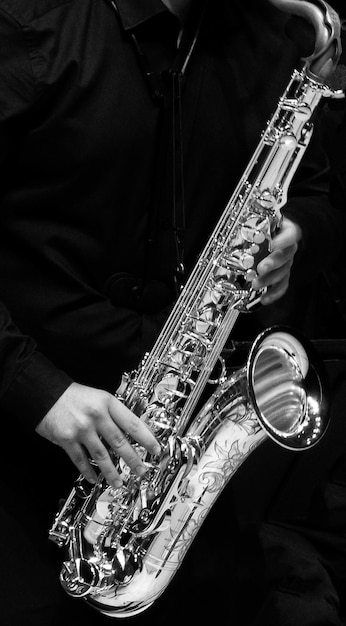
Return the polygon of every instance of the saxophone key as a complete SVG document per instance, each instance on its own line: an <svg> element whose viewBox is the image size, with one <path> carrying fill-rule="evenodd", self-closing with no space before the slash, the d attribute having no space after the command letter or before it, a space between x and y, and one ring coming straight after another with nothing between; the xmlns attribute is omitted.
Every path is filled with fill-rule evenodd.
<svg viewBox="0 0 346 626"><path fill-rule="evenodd" d="M163 436L165 433L170 431L174 426L175 419L174 414L166 408L161 406L154 403L148 407L148 409L143 416L145 419L146 423L150 423L154 436Z"/></svg>
<svg viewBox="0 0 346 626"><path fill-rule="evenodd" d="M77 496L82 499L87 499L90 495L92 491L92 484L87 481L84 477L85 476L80 476L75 482L75 491Z"/></svg>
<svg viewBox="0 0 346 626"><path fill-rule="evenodd" d="M260 209L262 213L255 212L249 213L242 223L241 228L241 234L243 241L252 244L259 245L263 243L268 236L270 229L270 221L268 215L264 215L262 214L263 209L267 210L272 208L274 201L273 197L263 193L255 197L254 204L254 208Z"/></svg>
<svg viewBox="0 0 346 626"><path fill-rule="evenodd" d="M254 264L254 257L250 250L234 249L230 255L228 255L226 260L228 267L239 272L243 272L251 268ZM227 274L220 274L217 279L225 280L229 283L230 287L232 285ZM225 287L225 283L223 282L223 286Z"/></svg>
<svg viewBox="0 0 346 626"><path fill-rule="evenodd" d="M293 151L296 149L298 142L296 136L292 133L288 133L281 136L279 142L280 146L284 149L288 151Z"/></svg>
<svg viewBox="0 0 346 626"><path fill-rule="evenodd" d="M96 565L86 559L78 558L77 559L63 562L63 566L60 575L60 581L64 589L69 595L80 598L89 595L94 588L98 586L99 582L99 571Z"/></svg>
<svg viewBox="0 0 346 626"><path fill-rule="evenodd" d="M259 191L256 195L255 200L255 205L258 207L267 211L269 211L274 208L277 202L276 196L272 191L268 189L264 189L263 191ZM265 230L266 227L265 224L261 230ZM267 218L267 226L269 222Z"/></svg>
<svg viewBox="0 0 346 626"><path fill-rule="evenodd" d="M252 282L257 276L257 272L255 270L251 269L246 273L245 278L247 282Z"/></svg>
<svg viewBox="0 0 346 626"><path fill-rule="evenodd" d="M185 383L182 383L178 375L172 372L168 372L156 385L154 391L154 395L157 401L163 405L167 406L173 402L186 397L186 387Z"/></svg>
<svg viewBox="0 0 346 626"><path fill-rule="evenodd" d="M288 98L281 101L281 108L286 111L290 111L294 113L296 118L302 120L311 118L311 112L312 114L311 108L308 103L302 101L294 98L290 99Z"/></svg>

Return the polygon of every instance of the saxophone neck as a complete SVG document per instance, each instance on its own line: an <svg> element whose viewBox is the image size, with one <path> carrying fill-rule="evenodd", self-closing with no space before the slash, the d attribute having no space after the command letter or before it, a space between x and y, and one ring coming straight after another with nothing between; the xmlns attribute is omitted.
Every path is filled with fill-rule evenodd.
<svg viewBox="0 0 346 626"><path fill-rule="evenodd" d="M278 8L289 13L306 19L313 27L315 31L315 45L313 53L304 60L306 74L318 82L325 83L334 72L341 54L341 28L339 16L330 5L323 0L268 0Z"/></svg>

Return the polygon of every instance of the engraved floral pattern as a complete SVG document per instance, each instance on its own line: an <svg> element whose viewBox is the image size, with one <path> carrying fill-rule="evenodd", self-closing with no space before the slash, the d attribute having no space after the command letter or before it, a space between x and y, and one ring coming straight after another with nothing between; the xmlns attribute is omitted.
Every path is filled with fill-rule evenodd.
<svg viewBox="0 0 346 626"><path fill-rule="evenodd" d="M203 484L207 484L207 490L213 492L221 490L230 476L232 475L244 458L245 454L239 450L239 440L235 440L231 445L230 449L222 448L216 441L214 445L214 449L217 459L213 461L206 463L205 468L213 468L214 471L205 471L200 475L200 480Z"/></svg>
<svg viewBox="0 0 346 626"><path fill-rule="evenodd" d="M174 544L173 551L177 553L177 562L181 563L190 545L201 526L209 510L202 510L200 514L197 519L191 518L184 527L184 530L180 534ZM173 537L175 533L171 533Z"/></svg>
<svg viewBox="0 0 346 626"><path fill-rule="evenodd" d="M214 460L206 463L200 476L200 483L207 485L207 491L214 493L221 490L249 453L250 445L250 437L256 434L261 429L255 414L251 411L247 411L244 406L237 408L236 414L227 414L227 419L233 421L234 430L231 437L229 435L223 446L215 439L212 455ZM243 409L241 414L239 409ZM232 444L229 443L233 439Z"/></svg>

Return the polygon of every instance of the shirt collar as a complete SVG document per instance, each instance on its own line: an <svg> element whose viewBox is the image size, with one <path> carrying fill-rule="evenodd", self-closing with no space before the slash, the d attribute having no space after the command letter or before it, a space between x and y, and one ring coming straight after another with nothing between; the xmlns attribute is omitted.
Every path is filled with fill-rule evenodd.
<svg viewBox="0 0 346 626"><path fill-rule="evenodd" d="M157 15L168 11L167 7L159 0L115 0L119 15L125 30L132 29Z"/></svg>

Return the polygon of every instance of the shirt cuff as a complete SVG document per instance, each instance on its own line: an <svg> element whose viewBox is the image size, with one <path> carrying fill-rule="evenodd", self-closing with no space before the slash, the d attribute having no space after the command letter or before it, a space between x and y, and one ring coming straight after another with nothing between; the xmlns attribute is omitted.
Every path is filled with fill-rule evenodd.
<svg viewBox="0 0 346 626"><path fill-rule="evenodd" d="M41 353L35 352L14 379L0 400L0 407L10 414L26 429L34 429L53 405L73 381L66 373L56 367L45 357Z"/></svg>

